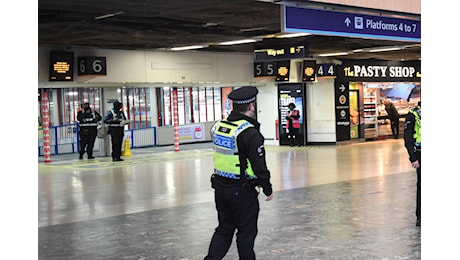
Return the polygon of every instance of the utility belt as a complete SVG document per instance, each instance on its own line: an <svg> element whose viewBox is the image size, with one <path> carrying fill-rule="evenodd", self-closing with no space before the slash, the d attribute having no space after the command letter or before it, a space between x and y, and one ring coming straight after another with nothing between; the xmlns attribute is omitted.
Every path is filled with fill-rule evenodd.
<svg viewBox="0 0 460 260"><path fill-rule="evenodd" d="M97 127L98 124L96 123L83 123L85 124L80 124L80 127Z"/></svg>
<svg viewBox="0 0 460 260"><path fill-rule="evenodd" d="M124 127L124 125L116 124L109 124L106 126L113 127Z"/></svg>
<svg viewBox="0 0 460 260"><path fill-rule="evenodd" d="M230 179L214 174L211 176L211 180L212 188L216 189L224 189L241 188L241 191L249 191L254 190L255 192L255 187L257 187L257 180L255 179L249 179L245 181L243 180Z"/></svg>

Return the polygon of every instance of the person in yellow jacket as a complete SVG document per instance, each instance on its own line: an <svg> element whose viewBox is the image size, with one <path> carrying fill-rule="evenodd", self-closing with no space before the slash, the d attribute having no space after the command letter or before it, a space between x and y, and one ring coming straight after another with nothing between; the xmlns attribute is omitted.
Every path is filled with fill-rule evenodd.
<svg viewBox="0 0 460 260"><path fill-rule="evenodd" d="M270 174L266 164L264 145L264 138L260 132L260 124L255 118L256 109L255 104L258 91L255 87L248 86L236 89L229 94L228 98L233 101L233 110L227 119L218 121L212 128L211 133L214 145L214 172L211 178L212 187L215 191L215 200L219 223L211 240L206 260L223 258L230 248L235 230L238 231L236 240L240 259L255 260L254 243L257 233L257 223L259 211L259 204L257 186L262 187L263 193L267 196L266 201L272 200L273 196L272 186L270 182Z"/></svg>
<svg viewBox="0 0 460 260"><path fill-rule="evenodd" d="M409 159L413 168L415 168L417 173L417 191L416 214L417 219L416 222L416 226L421 226L421 102L419 102L417 107L411 110L406 117L404 132L404 143L409 155Z"/></svg>

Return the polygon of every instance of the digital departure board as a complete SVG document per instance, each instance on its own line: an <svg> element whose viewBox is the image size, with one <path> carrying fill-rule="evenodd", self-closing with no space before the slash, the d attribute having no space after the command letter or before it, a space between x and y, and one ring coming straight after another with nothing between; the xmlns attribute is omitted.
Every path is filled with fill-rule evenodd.
<svg viewBox="0 0 460 260"><path fill-rule="evenodd" d="M49 81L73 81L73 73L74 53L72 52L50 52L50 66Z"/></svg>
<svg viewBox="0 0 460 260"><path fill-rule="evenodd" d="M303 68L302 66L303 71L302 75L302 79L304 82L308 82L315 81L315 73L316 61L312 60L304 60L303 63Z"/></svg>
<svg viewBox="0 0 460 260"><path fill-rule="evenodd" d="M277 61L276 76L276 81L289 81L290 59L285 61Z"/></svg>

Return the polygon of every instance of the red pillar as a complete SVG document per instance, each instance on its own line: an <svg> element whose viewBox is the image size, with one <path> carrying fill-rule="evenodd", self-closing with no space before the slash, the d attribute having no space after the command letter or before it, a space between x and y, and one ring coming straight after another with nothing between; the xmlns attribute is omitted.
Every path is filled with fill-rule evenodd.
<svg viewBox="0 0 460 260"><path fill-rule="evenodd" d="M49 125L50 118L49 115L49 107L48 92L46 91L42 91L41 95L42 107L42 114L43 134L44 154L44 158L45 158L44 162L49 163L50 161L50 137L49 132L50 134Z"/></svg>

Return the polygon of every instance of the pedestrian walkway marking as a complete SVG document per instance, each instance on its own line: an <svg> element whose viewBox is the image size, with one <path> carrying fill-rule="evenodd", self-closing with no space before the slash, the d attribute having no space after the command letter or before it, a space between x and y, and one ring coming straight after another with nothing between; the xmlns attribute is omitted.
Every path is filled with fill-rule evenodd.
<svg viewBox="0 0 460 260"><path fill-rule="evenodd" d="M87 170L94 170L104 168L117 168L136 165L156 164L161 163L175 161L192 160L208 158L212 160L213 150L210 148L203 149L187 150L176 152L171 151L169 152L163 152L149 153L134 155L128 158L124 158L124 161L116 162L112 162L111 157L101 157L90 160L78 160L78 159L63 161L56 161L49 163L39 162L39 169L56 169ZM269 153L306 151L310 150L314 147L308 146L295 147L283 146L265 146L266 152Z"/></svg>

